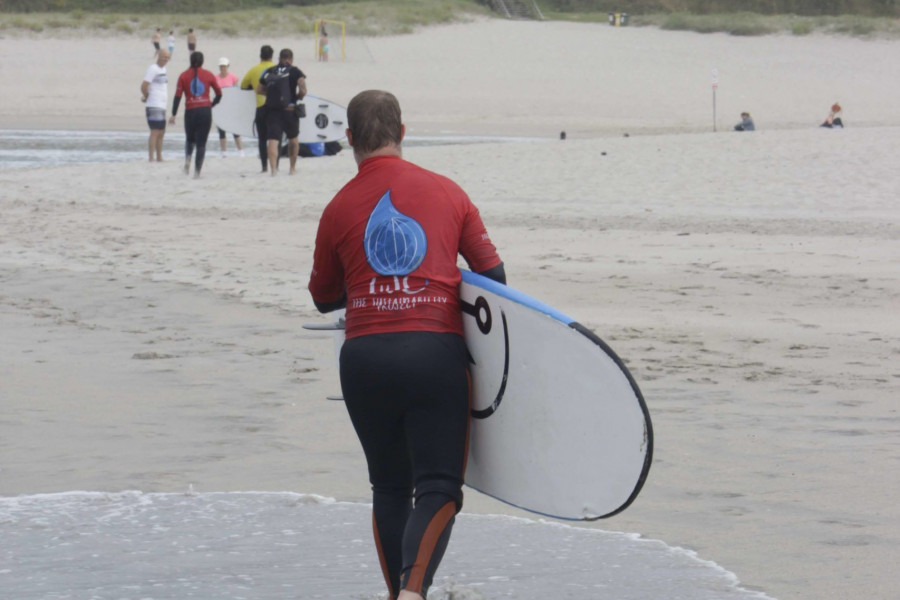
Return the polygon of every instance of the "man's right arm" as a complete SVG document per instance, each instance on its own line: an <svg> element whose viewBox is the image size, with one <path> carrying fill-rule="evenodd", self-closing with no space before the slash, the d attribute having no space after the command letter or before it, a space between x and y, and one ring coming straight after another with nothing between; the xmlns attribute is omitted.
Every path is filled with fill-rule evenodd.
<svg viewBox="0 0 900 600"><path fill-rule="evenodd" d="M262 71L257 79L256 92L259 95L265 96L266 94L265 79L268 73L271 69L271 67Z"/></svg>
<svg viewBox="0 0 900 600"><path fill-rule="evenodd" d="M146 101L148 97L149 93L149 82L145 80L146 81L143 81L141 85L142 101Z"/></svg>
<svg viewBox="0 0 900 600"><path fill-rule="evenodd" d="M301 100L306 96L307 92L306 78L302 76L298 79L297 92L297 99Z"/></svg>

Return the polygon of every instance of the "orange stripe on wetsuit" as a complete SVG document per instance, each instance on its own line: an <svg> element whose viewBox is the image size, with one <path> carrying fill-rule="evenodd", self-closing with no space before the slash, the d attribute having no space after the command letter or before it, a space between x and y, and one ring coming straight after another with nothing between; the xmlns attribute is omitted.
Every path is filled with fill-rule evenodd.
<svg viewBox="0 0 900 600"><path fill-rule="evenodd" d="M374 534L374 539L383 577L390 593L390 598L393 599L397 597L399 591L394 589L391 580L388 568L375 517L374 509L372 515L372 526Z"/></svg>
<svg viewBox="0 0 900 600"><path fill-rule="evenodd" d="M455 515L457 511L456 502L450 501L445 504L434 516L428 526L421 540L415 562L409 572L408 579L403 589L421 594L426 573L439 539L450 521Z"/></svg>

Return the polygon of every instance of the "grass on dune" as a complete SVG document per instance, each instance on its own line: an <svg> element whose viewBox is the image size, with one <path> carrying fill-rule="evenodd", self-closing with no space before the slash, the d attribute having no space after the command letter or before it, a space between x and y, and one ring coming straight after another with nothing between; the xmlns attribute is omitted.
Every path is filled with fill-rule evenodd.
<svg viewBox="0 0 900 600"><path fill-rule="evenodd" d="M120 35L143 34L149 36L158 27L184 37L189 27L207 34L231 37L269 35L311 34L316 19L327 19L345 21L349 33L359 36L389 35L408 33L421 26L465 21L476 16L489 14L487 10L469 0L431 0L424 2L405 0L371 0L363 2L344 2L315 6L295 6L197 14L173 13L133 14L80 11L41 13L0 13L0 32L8 34L41 34L59 36L80 36L86 32L98 35Z"/></svg>
<svg viewBox="0 0 900 600"><path fill-rule="evenodd" d="M0 13L0 35L95 36L150 35L157 26L183 37L190 26L206 35L230 37L253 37L266 34L280 36L312 33L314 20L321 18L344 21L349 35L360 36L388 35L409 33L422 26L466 21L478 16L496 15L472 0L368 0L355 2L341 2L312 6L295 6L197 14L174 13L132 14L81 11L42 13ZM804 17L792 15L769 16L746 12L701 15L677 12L673 13L630 16L629 26L651 26L663 29L750 36L774 34L808 35L814 33L826 33L864 37L900 38L900 19L846 15L834 17ZM546 19L582 22L608 22L608 12L544 12Z"/></svg>

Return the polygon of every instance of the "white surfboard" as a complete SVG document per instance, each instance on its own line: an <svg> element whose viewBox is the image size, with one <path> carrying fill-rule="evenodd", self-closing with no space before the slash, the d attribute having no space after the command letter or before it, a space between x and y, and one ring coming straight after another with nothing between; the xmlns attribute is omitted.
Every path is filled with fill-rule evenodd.
<svg viewBox="0 0 900 600"><path fill-rule="evenodd" d="M464 270L461 291L465 337L472 359L473 402L466 484L495 498L532 512L563 519L592 520L611 516L625 509L636 498L647 476L652 459L652 428L649 413L638 386L618 356L599 337L562 313L518 291Z"/></svg>
<svg viewBox="0 0 900 600"><path fill-rule="evenodd" d="M306 116L300 119L299 143L308 143L336 141L345 137L346 121L346 109L330 101L308 94L302 101L306 108ZM246 137L257 137L254 123L256 110L256 93L252 90L242 90L236 87L223 88L223 98L211 111L216 126L230 133Z"/></svg>
<svg viewBox="0 0 900 600"><path fill-rule="evenodd" d="M596 335L562 313L514 289L464 270L461 291L465 340L470 353L473 391L466 484L481 492L528 511L566 520L593 520L613 516L629 506L641 490L652 461L653 437L649 412L637 384L615 352ZM310 330L333 329L337 354L344 339L342 319L328 325L303 325Z"/></svg>

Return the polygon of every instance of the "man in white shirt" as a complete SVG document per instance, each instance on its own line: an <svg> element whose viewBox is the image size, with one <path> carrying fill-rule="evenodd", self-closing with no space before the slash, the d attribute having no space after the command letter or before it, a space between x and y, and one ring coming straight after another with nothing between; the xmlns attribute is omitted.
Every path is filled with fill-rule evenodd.
<svg viewBox="0 0 900 600"><path fill-rule="evenodd" d="M141 85L142 99L146 106L145 110L147 121L150 131L148 147L149 161L162 161L162 145L166 124L166 110L168 99L167 74L165 66L170 58L170 53L164 49L159 49L156 62L149 66Z"/></svg>

